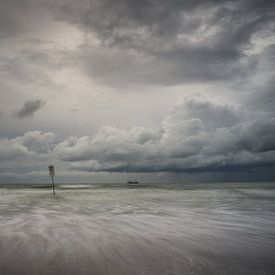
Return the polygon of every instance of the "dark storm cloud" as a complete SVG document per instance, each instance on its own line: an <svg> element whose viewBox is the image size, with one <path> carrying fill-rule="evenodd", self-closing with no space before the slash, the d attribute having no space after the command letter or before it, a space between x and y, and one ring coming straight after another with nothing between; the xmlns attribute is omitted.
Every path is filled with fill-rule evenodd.
<svg viewBox="0 0 275 275"><path fill-rule="evenodd" d="M23 105L19 110L15 112L14 116L18 118L21 118L32 117L36 111L37 112L40 109L46 104L45 101L43 101L39 99L31 101L26 101Z"/></svg>
<svg viewBox="0 0 275 275"><path fill-rule="evenodd" d="M148 0L142 1L122 0L118 1L106 0L92 0L88 1L51 1L48 7L60 20L64 20L77 25L88 33L92 33L98 37L101 43L100 47L94 47L88 41L80 49L79 59L83 62L84 68L88 74L112 85L118 85L125 82L170 85L193 81L206 81L229 80L245 77L253 72L256 63L252 56L247 55L244 50L250 46L251 37L261 31L274 31L275 6L273 1L265 1L260 4L256 1L152 1Z"/></svg>
<svg viewBox="0 0 275 275"><path fill-rule="evenodd" d="M244 51L251 46L251 38L262 32L267 35L274 33L275 6L274 1L264 1L246 0L242 1L228 0L219 1L203 0L192 1L178 0L144 0L140 1L130 0L81 0L77 1L69 0L42 0L38 1L28 0L24 1L13 0L4 2L1 7L3 35L23 33L23 27L30 29L41 15L47 14L50 18L71 23L85 32L87 39L75 54L74 63L80 65L86 74L106 84L114 85L135 84L148 84L175 85L188 82L223 81L242 79L254 72L257 63L253 57ZM90 35L97 38L99 42L97 46L89 40Z"/></svg>
<svg viewBox="0 0 275 275"><path fill-rule="evenodd" d="M274 5L273 1L208 1L203 0L195 1L174 0L169 1L161 0L146 0L142 1L128 0L123 0L115 1L111 0L67 1L57 0L59 1L49 1L49 5L58 18L77 24L86 30L94 30L102 40L110 45L117 45L135 48L147 48L151 50L153 44L157 49L157 42L163 41L167 43L158 46L162 48L177 40L177 35L186 33L191 35L203 26L207 32L212 26L221 28L217 36L212 37L217 39L213 43L225 46L224 53L232 57L235 53L234 50L239 46L247 42L254 31L274 19Z"/></svg>

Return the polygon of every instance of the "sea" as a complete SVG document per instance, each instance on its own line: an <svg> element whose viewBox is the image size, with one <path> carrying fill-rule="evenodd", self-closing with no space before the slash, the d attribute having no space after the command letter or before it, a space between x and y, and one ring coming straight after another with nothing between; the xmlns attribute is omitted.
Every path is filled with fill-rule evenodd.
<svg viewBox="0 0 275 275"><path fill-rule="evenodd" d="M51 186L35 184L16 185L14 184L0 185L0 274L7 275L117 275L149 275L242 274L252 275L261 274L275 275L275 183L259 183L237 183L143 184L130 185L125 183L109 184L59 184L56 188L56 195L52 194Z"/></svg>

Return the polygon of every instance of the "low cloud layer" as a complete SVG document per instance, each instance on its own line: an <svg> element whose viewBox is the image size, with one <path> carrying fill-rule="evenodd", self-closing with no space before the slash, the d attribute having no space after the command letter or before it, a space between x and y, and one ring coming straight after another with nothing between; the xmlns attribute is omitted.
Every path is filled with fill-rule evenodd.
<svg viewBox="0 0 275 275"><path fill-rule="evenodd" d="M55 159L67 164L67 169L89 172L124 172L131 173L180 172L192 173L197 172L230 172L235 171L246 173L251 172L257 167L271 167L275 165L275 119L271 117L262 117L262 119L251 119L249 111L226 105L216 105L212 103L199 100L186 100L183 104L175 107L167 116L158 130L141 127L134 127L129 130L119 129L115 127L105 126L101 127L94 136L72 137L61 141L54 133L29 132L22 136L12 139L0 139L0 148L2 161L27 159L31 161L44 161L48 159Z"/></svg>
<svg viewBox="0 0 275 275"><path fill-rule="evenodd" d="M55 151L59 158L72 163L73 169L87 171L128 172L178 172L247 170L257 165L275 165L275 144L273 140L275 132L275 118L270 118L261 120L247 121L246 116L250 115L226 105L215 105L209 102L190 100L177 107L166 117L160 130L156 131L140 127L133 128L128 131L111 127L103 127L92 137L72 138L57 145Z"/></svg>
<svg viewBox="0 0 275 275"><path fill-rule="evenodd" d="M44 106L45 106L46 102L38 99L36 100L30 101L26 101L20 109L14 113L14 116L21 119L28 117L32 117L34 114L36 112Z"/></svg>

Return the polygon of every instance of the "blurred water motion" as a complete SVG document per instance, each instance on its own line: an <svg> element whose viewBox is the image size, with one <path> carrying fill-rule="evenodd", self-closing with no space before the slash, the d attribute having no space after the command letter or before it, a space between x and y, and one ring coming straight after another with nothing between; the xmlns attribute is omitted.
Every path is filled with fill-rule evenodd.
<svg viewBox="0 0 275 275"><path fill-rule="evenodd" d="M58 185L56 196L52 195L50 189L39 186L29 186L1 185L0 192L0 274L27 274L54 274L75 275L83 274L100 275L107 274L122 275L203 274L275 274L275 183L256 183L220 184L190 184L180 185L172 184L128 186L124 184L108 185Z"/></svg>

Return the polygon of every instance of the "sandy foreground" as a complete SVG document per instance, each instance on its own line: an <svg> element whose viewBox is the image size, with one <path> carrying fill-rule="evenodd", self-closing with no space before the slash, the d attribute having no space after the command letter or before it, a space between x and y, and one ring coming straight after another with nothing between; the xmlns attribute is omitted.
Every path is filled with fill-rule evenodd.
<svg viewBox="0 0 275 275"><path fill-rule="evenodd" d="M275 186L271 184L253 185L206 185L198 188L176 185L143 185L132 187L122 185L62 185L58 187L56 196L52 195L50 189L40 187L18 186L12 188L0 186L0 274L22 274L26 275L39 274L62 274L66 275L91 274L99 275L108 274L130 275L141 274L179 274L274 274L275 266Z"/></svg>

